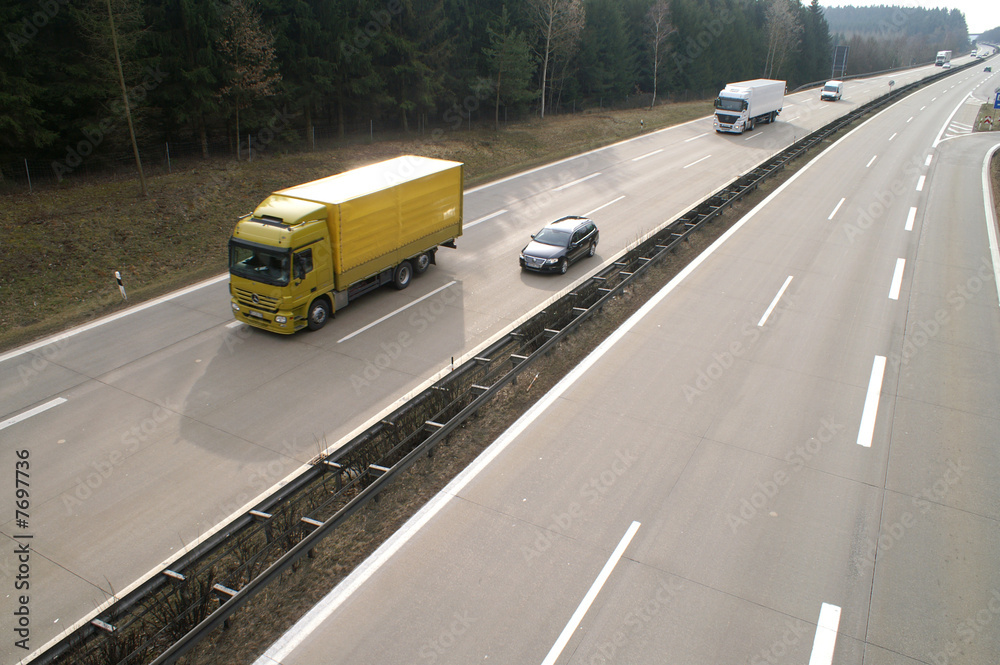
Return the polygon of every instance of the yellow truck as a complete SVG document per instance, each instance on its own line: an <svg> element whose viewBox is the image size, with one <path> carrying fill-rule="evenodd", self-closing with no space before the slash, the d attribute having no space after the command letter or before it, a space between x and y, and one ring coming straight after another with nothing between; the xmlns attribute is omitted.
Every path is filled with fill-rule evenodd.
<svg viewBox="0 0 1000 665"><path fill-rule="evenodd" d="M434 262L438 246L455 247L455 239L462 234L463 194L463 163L416 156L403 156L278 191L266 198L251 214L239 219L229 243L230 293L235 318L250 325L286 335L306 327L318 331L331 316L357 297L390 282L398 289L406 288L414 275L422 274Z"/></svg>

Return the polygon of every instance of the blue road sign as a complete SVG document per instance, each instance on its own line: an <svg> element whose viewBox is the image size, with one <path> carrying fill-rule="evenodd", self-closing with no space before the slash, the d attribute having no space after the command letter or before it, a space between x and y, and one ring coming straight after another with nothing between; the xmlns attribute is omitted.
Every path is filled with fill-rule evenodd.
<svg viewBox="0 0 1000 665"><path fill-rule="evenodd" d="M1000 109L1000 93L999 91L996 95L994 103L994 109Z"/></svg>

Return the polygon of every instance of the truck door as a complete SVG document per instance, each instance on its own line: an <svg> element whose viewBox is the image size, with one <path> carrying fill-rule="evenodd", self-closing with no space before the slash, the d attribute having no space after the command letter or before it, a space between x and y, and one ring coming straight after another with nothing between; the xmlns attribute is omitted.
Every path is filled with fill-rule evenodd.
<svg viewBox="0 0 1000 665"><path fill-rule="evenodd" d="M292 276L295 287L295 293L305 300L311 300L314 294L317 290L317 272L314 268L313 252L313 248L309 247L298 251L293 254L293 272Z"/></svg>

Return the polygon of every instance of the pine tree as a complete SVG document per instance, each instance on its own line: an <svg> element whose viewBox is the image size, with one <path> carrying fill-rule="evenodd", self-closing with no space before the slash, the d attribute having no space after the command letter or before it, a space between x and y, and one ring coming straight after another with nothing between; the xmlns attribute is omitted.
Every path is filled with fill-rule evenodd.
<svg viewBox="0 0 1000 665"><path fill-rule="evenodd" d="M490 39L490 45L484 49L491 71L495 76L495 129L499 130L499 112L501 101L510 106L520 106L527 102L532 95L529 89L530 81L537 66L532 56L524 34L519 30L511 26L510 19L506 6L504 6L500 17L496 24L487 28Z"/></svg>

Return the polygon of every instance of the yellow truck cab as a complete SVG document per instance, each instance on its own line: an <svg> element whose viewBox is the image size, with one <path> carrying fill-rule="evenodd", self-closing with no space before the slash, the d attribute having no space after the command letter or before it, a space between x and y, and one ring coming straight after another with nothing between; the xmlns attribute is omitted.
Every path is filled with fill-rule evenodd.
<svg viewBox="0 0 1000 665"><path fill-rule="evenodd" d="M318 331L332 315L356 297L390 282L399 290L408 286L413 275L423 273L435 261L437 246L455 247L455 239L462 234L462 207L463 165L457 162L413 156L404 156L275 192L263 201L251 214L239 219L229 242L230 292L235 318L250 325L286 335L306 327Z"/></svg>

